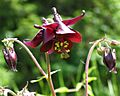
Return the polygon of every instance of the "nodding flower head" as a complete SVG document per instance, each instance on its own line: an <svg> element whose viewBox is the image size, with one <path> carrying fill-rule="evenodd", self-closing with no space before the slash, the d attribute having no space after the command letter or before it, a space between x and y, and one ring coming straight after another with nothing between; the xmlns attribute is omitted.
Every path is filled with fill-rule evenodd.
<svg viewBox="0 0 120 96"><path fill-rule="evenodd" d="M53 23L49 23L47 19L43 18L42 17L43 21L43 25L42 26L36 25L33 27L40 29L40 30L34 38L30 41L23 42L28 46L29 46L33 48L37 47L41 42L42 44L40 50L43 52L48 52L50 54L54 52L60 53L62 58L67 58L69 57L68 52L70 52L71 47L73 42L78 43L82 41L82 37L80 33L76 31L71 28L69 28L69 26L74 24L83 18L85 14L85 11L83 11L81 15L77 17L70 19L66 20L62 20L62 19L58 13L57 12L55 8L53 8L53 12L54 16L53 21L54 21Z"/></svg>
<svg viewBox="0 0 120 96"><path fill-rule="evenodd" d="M105 48L104 55L103 56L103 60L104 64L108 67L109 71L112 72L117 73L116 66L115 68L116 62L116 53L114 48L113 50L109 48Z"/></svg>
<svg viewBox="0 0 120 96"><path fill-rule="evenodd" d="M3 48L2 52L3 52L6 63L7 63L11 70L16 71L18 70L16 70L17 56L15 52L14 48L8 47L4 47L6 48Z"/></svg>

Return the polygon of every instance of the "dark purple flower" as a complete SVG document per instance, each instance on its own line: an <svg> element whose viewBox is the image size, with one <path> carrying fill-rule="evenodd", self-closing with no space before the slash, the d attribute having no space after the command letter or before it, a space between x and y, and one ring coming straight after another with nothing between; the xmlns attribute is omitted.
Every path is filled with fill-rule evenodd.
<svg viewBox="0 0 120 96"><path fill-rule="evenodd" d="M41 29L40 30L38 34L37 32L37 35L30 41L24 42L26 45L31 47L33 48L37 47L42 41L42 45L40 50L43 52L48 52L50 55L52 52L63 53L65 54L69 52L72 46L73 41L74 42L77 43L81 42L82 38L81 34L78 32L68 27L69 26L74 24L80 20L81 20L85 13L83 10L83 13L79 16L71 19L65 20L61 20L61 19L58 13L55 13L54 16L54 23L48 23L47 20L43 18L44 24L42 26L36 25L35 24L35 28Z"/></svg>
<svg viewBox="0 0 120 96"><path fill-rule="evenodd" d="M104 63L108 68L110 72L113 71L115 73L117 73L115 65L116 65L116 56L115 49L111 50L113 49L106 48L103 56L103 61Z"/></svg>
<svg viewBox="0 0 120 96"><path fill-rule="evenodd" d="M16 71L18 71L16 69L17 57L16 52L15 54L14 48L8 47L10 48L5 48L1 51L3 52L6 63L7 63L11 70Z"/></svg>

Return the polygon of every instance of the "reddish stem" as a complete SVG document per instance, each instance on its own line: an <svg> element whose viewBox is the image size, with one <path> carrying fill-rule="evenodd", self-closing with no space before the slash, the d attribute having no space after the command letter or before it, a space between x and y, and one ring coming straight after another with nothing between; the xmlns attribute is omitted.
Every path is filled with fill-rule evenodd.
<svg viewBox="0 0 120 96"><path fill-rule="evenodd" d="M88 96L88 71L90 59L93 51L97 44L98 46L99 42L103 41L104 39L105 38L97 40L93 43L93 44L89 51L86 62L85 70L86 80L86 95L84 96Z"/></svg>
<svg viewBox="0 0 120 96"><path fill-rule="evenodd" d="M56 96L56 95L53 84L51 77L50 71L51 73L50 61L49 54L47 52L45 53L47 66L48 75L48 79L47 79L52 93L52 96Z"/></svg>

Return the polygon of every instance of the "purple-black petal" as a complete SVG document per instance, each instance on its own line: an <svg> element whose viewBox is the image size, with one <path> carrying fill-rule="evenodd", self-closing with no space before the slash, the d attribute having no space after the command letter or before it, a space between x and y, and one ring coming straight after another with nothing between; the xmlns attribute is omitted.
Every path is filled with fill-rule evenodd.
<svg viewBox="0 0 120 96"><path fill-rule="evenodd" d="M65 38L71 41L72 42L78 43L82 41L82 37L80 33L72 29L70 29L76 33L73 33L65 34L64 37Z"/></svg>
<svg viewBox="0 0 120 96"><path fill-rule="evenodd" d="M83 18L85 14L85 12L81 12L83 13L81 15L71 19L61 21L67 26L69 26L74 24Z"/></svg>
<svg viewBox="0 0 120 96"><path fill-rule="evenodd" d="M50 41L54 38L55 38L55 36L54 29L50 28L47 28L43 34L44 37L43 42L44 44Z"/></svg>
<svg viewBox="0 0 120 96"><path fill-rule="evenodd" d="M14 48L4 48L2 51L4 55L4 58L6 62L10 68L11 70L16 71L17 71L16 68L17 60L17 56L14 50Z"/></svg>
<svg viewBox="0 0 120 96"><path fill-rule="evenodd" d="M106 49L104 54L103 57L103 61L106 66L107 66L110 71L115 71L117 69L115 68L116 62L116 57L113 57L117 54L113 53L114 52L110 49Z"/></svg>
<svg viewBox="0 0 120 96"><path fill-rule="evenodd" d="M42 30L38 33L37 33L35 37L30 41L24 41L24 45L25 44L30 47L34 48L38 46L43 40L43 34L44 30Z"/></svg>
<svg viewBox="0 0 120 96"><path fill-rule="evenodd" d="M43 43L40 49L40 51L45 52L49 51L49 49L50 51L53 45L54 40L53 42L53 40L50 41L46 42L48 43Z"/></svg>

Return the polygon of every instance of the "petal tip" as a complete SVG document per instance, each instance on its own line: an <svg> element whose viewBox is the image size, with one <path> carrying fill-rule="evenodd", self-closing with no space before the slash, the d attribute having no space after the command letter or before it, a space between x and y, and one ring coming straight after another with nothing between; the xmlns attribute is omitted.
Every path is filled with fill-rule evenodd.
<svg viewBox="0 0 120 96"><path fill-rule="evenodd" d="M32 41L23 41L23 43L27 46L32 47L30 48L35 48L37 46L33 46L35 45L30 42Z"/></svg>
<svg viewBox="0 0 120 96"><path fill-rule="evenodd" d="M85 13L85 10L82 10L82 14L84 17Z"/></svg>
<svg viewBox="0 0 120 96"><path fill-rule="evenodd" d="M38 29L43 29L43 27L37 24L34 24L34 27Z"/></svg>

